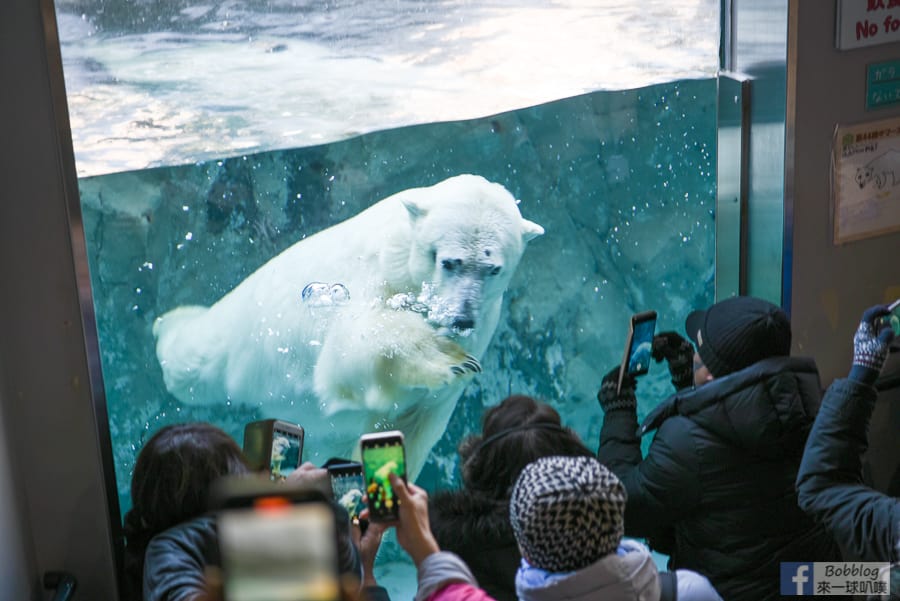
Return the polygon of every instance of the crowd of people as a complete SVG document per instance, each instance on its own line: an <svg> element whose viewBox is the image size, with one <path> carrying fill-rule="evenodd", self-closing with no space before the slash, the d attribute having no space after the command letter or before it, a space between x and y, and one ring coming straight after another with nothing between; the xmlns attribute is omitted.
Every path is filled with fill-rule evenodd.
<svg viewBox="0 0 900 601"><path fill-rule="evenodd" d="M597 453L592 452L549 403L514 394L485 412L481 432L459 443L461 488L432 494L391 474L390 479L399 503L399 519L390 525L372 521L364 531L344 514L337 529L343 599L381 601L389 595L375 580L375 558L386 527L396 527L397 540L417 567L417 601L537 601L595 599L647 601L766 601L781 597L780 565L791 562L867 561L893 565L890 573L892 598L900 597L900 500L867 487L862 473L869 423L878 394L875 386L895 335L885 320L887 305L867 309L853 338L853 361L847 377L834 381L823 394L815 361L791 356L791 325L783 309L754 297L733 297L688 315L684 336L666 331L653 338L653 358L668 365L675 391L638 423L635 377L626 377L620 386L617 366L602 379L597 397L604 414ZM126 516L125 590L131 601L221 600L221 581L210 567L219 565L215 515L209 510L211 486L218 479L250 472L237 443L215 426L194 423L168 426L156 433L139 452L132 480L132 507ZM330 493L328 470L306 463L290 475L288 484ZM650 549L669 556L668 571L658 570ZM642 451L642 437L653 435L647 451Z"/></svg>

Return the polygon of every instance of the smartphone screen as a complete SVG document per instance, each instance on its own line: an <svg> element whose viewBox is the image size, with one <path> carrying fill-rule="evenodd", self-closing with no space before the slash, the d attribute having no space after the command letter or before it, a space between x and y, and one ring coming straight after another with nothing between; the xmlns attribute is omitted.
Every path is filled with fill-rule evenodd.
<svg viewBox="0 0 900 601"><path fill-rule="evenodd" d="M369 517L370 521L396 521L399 516L396 495L389 481L389 474L394 473L406 479L406 464L402 433L397 430L380 434L366 434L361 439L361 451Z"/></svg>
<svg viewBox="0 0 900 601"><path fill-rule="evenodd" d="M619 372L617 390L621 392L621 387L626 375L638 376L646 374L649 370L653 339L655 332L657 315L655 311L648 311L633 315L630 321L629 332L626 342L625 350Z"/></svg>
<svg viewBox="0 0 900 601"><path fill-rule="evenodd" d="M328 466L334 498L348 513L351 519L358 519L360 514L365 507L365 486L362 465L358 463L348 463Z"/></svg>
<svg viewBox="0 0 900 601"><path fill-rule="evenodd" d="M224 509L217 514L219 545L223 571L223 584L225 601L336 601L340 595L334 510L323 502L294 502L282 497L262 497L254 502L254 506Z"/></svg>
<svg viewBox="0 0 900 601"><path fill-rule="evenodd" d="M289 431L285 429L281 429L276 426L273 430L270 461L270 473L273 480L284 479L300 466L303 442L303 431Z"/></svg>
<svg viewBox="0 0 900 601"><path fill-rule="evenodd" d="M635 322L629 355L627 373L633 375L642 375L648 372L651 359L652 342L655 332L656 319L654 318Z"/></svg>
<svg viewBox="0 0 900 601"><path fill-rule="evenodd" d="M900 300L897 300L887 307L892 312L883 319L890 325L894 333L894 335L900 337Z"/></svg>

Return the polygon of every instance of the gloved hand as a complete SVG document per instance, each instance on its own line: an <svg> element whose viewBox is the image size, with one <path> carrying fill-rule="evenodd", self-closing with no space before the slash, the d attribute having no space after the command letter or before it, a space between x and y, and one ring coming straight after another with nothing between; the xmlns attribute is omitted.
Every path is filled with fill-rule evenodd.
<svg viewBox="0 0 900 601"><path fill-rule="evenodd" d="M673 386L678 390L689 387L693 385L693 363L694 347L690 342L674 331L660 333L653 338L651 354L654 360L659 364L664 358L667 362Z"/></svg>
<svg viewBox="0 0 900 601"><path fill-rule="evenodd" d="M617 393L617 387L619 370L619 366L616 366L605 375L602 380L600 389L597 394L597 397L601 407L605 413L614 410L625 409L636 411L636 398L635 394L636 384L635 376L626 374L623 380L621 391Z"/></svg>
<svg viewBox="0 0 900 601"><path fill-rule="evenodd" d="M849 378L867 384L874 384L882 369L888 354L888 348L894 337L893 329L882 318L890 313L886 305L876 305L866 310L862 316L861 321L853 339L854 355Z"/></svg>

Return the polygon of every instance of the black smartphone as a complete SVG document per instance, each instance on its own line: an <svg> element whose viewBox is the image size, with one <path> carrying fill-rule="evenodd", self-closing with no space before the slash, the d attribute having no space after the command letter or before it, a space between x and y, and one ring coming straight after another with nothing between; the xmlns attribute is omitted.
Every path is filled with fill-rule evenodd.
<svg viewBox="0 0 900 601"><path fill-rule="evenodd" d="M375 522L386 522L395 521L400 517L396 494L389 481L389 474L393 473L406 480L406 464L403 433L399 431L387 431L389 432L365 434L360 439L361 451L367 506L369 510L369 520Z"/></svg>
<svg viewBox="0 0 900 601"><path fill-rule="evenodd" d="M352 520L358 520L360 514L365 507L365 485L362 464L357 462L350 462L346 463L336 464L327 466L331 481L332 489L335 501L346 510Z"/></svg>
<svg viewBox="0 0 900 601"><path fill-rule="evenodd" d="M298 424L276 419L265 419L246 424L244 431L243 450L245 456L252 468L259 471L268 470L271 480L283 480L301 464L304 441L304 429Z"/></svg>
<svg viewBox="0 0 900 601"><path fill-rule="evenodd" d="M617 392L621 391L622 384L626 375L639 376L648 373L651 359L652 343L655 333L657 314L654 310L634 314L630 319L630 324L623 357L620 367L617 385Z"/></svg>
<svg viewBox="0 0 900 601"><path fill-rule="evenodd" d="M231 477L216 482L211 496L216 518L224 601L339 601L340 591L337 516L335 509L320 492L257 478Z"/></svg>

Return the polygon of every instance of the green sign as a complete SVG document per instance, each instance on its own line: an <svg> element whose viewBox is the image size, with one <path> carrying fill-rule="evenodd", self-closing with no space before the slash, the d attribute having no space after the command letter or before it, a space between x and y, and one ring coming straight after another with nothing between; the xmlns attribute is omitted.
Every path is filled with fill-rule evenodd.
<svg viewBox="0 0 900 601"><path fill-rule="evenodd" d="M890 62L876 63L868 66L868 70L866 94L866 109L870 110L876 108L893 105L900 103L900 61L888 61Z"/></svg>

